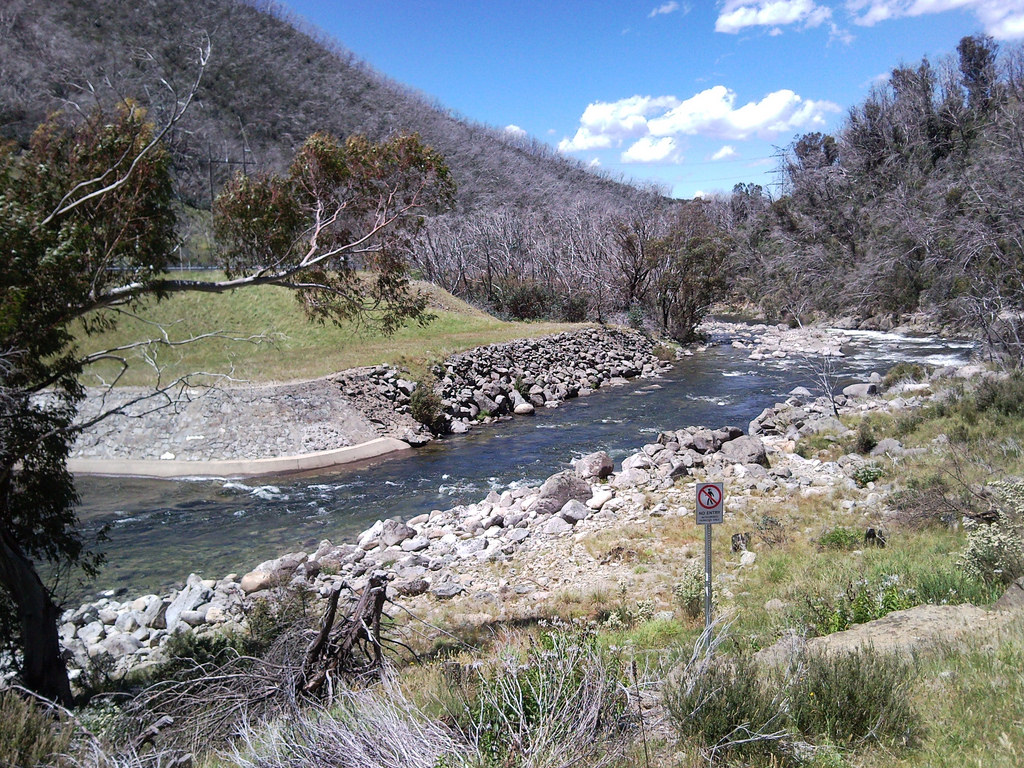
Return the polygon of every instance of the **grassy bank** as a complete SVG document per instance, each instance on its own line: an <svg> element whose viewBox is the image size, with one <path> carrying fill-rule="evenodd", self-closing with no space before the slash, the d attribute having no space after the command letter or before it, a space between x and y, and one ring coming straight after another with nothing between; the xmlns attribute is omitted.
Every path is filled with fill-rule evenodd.
<svg viewBox="0 0 1024 768"><path fill-rule="evenodd" d="M247 381L268 382L313 378L353 367L392 363L422 374L429 362L472 347L549 334L580 327L572 324L503 322L428 284L417 285L430 296L432 319L426 326L409 325L388 338L351 323L340 327L309 322L290 290L271 286L244 289L221 295L195 293L179 295L145 306L138 317L120 317L116 330L97 336L80 336L81 349L86 353L133 344L140 340L165 338L176 342L213 333L217 335L178 346L152 344L123 354L131 361L131 368L118 382L123 385L150 385L158 369L164 381L195 372L230 375ZM90 385L112 380L120 366L106 362L92 367L86 383ZM212 280L209 272L196 276Z"/></svg>

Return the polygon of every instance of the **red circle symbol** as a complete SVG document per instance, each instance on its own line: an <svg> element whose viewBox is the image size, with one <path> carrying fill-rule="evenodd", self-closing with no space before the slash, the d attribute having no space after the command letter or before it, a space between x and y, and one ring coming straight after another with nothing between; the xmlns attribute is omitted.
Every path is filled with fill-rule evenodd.
<svg viewBox="0 0 1024 768"><path fill-rule="evenodd" d="M722 502L722 497L721 490L715 485L704 485L699 491L697 495L698 504L704 509L708 510L717 508Z"/></svg>

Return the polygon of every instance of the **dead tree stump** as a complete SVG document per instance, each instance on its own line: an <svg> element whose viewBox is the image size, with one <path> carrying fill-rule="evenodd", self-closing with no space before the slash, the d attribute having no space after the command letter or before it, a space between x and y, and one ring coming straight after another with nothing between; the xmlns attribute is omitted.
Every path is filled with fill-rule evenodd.
<svg viewBox="0 0 1024 768"><path fill-rule="evenodd" d="M337 586L330 594L319 631L307 648L298 685L299 690L308 695L324 695L325 685L328 699L333 688L333 679L362 676L379 671L383 662L381 639L381 619L386 598L387 580L385 574L375 573L370 578L366 587L347 615L336 624L341 587Z"/></svg>

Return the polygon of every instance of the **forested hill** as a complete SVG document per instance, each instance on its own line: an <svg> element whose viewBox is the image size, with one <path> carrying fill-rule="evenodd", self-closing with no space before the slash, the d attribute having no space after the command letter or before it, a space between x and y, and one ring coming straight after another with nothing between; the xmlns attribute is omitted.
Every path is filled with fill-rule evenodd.
<svg viewBox="0 0 1024 768"><path fill-rule="evenodd" d="M230 0L5 0L0 15L0 136L24 142L41 120L64 99L87 101L80 88L110 80L117 90L145 101L159 101L161 77L185 90L196 72L194 51L205 35L209 37L212 55L196 100L174 142L181 188L195 206L208 207L212 174L214 188L245 161L249 168L281 169L308 134L320 129L343 137L358 132L377 140L398 132L416 132L447 158L458 186L458 203L461 210L483 210L498 207L537 209L554 198L566 202L583 197L593 204L619 204L640 194L632 187L591 172L578 162L563 158L539 142L514 138L497 129L463 120L374 71L338 45L301 30L276 6Z"/></svg>

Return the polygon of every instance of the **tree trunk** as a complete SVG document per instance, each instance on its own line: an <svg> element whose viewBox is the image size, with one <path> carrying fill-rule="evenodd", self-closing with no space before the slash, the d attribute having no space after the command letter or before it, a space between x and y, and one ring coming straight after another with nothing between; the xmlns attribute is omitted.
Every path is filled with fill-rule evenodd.
<svg viewBox="0 0 1024 768"><path fill-rule="evenodd" d="M26 688L47 699L68 706L72 704L72 696L65 662L62 656L58 633L59 611L35 569L33 564L5 529L0 528L0 584L14 600L21 628L24 659L22 681Z"/></svg>

